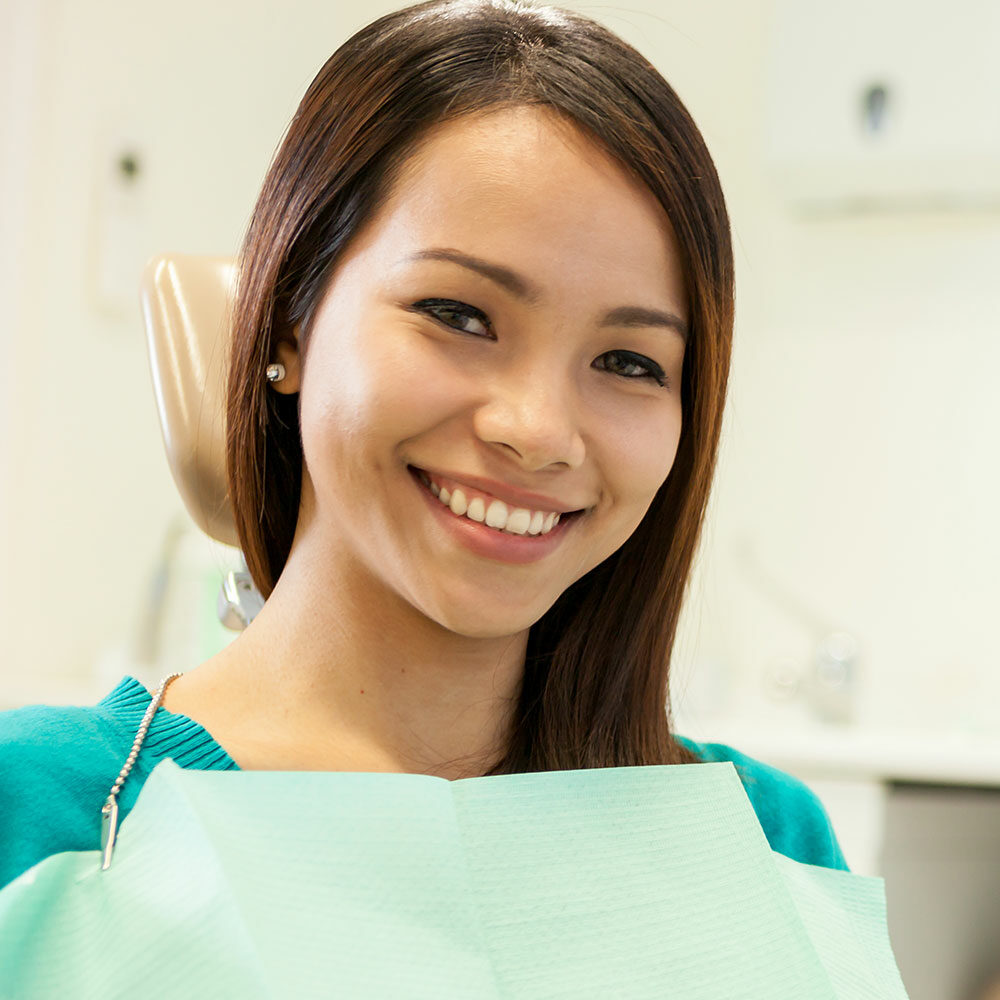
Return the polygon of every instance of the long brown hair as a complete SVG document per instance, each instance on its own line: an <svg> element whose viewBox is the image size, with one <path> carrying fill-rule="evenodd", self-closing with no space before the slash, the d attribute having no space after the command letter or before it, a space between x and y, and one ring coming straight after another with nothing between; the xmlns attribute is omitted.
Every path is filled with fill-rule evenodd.
<svg viewBox="0 0 1000 1000"><path fill-rule="evenodd" d="M682 429L673 468L635 532L620 549L569 588L529 631L523 682L508 751L490 773L695 761L694 755L672 738L667 700L670 660L681 607L698 541L716 460L730 360L733 317L733 263L728 218L717 175L704 141L678 96L645 58L602 26L573 12L500 0L431 0L380 18L354 35L325 63L303 98L266 176L243 246L236 303L227 403L227 458L231 497L240 543L252 576L265 598L273 588L291 549L300 499L302 457L296 396L267 392L263 375L279 337L297 323L307 338L309 320L346 245L375 211L414 145L433 125L498 106L542 105L560 114L607 150L653 192L666 212L680 244L691 320L682 378Z"/></svg>

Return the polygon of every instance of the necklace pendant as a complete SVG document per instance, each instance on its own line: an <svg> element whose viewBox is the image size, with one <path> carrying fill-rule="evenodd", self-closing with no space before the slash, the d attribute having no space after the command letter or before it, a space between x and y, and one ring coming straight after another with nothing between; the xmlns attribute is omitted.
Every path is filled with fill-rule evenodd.
<svg viewBox="0 0 1000 1000"><path fill-rule="evenodd" d="M101 870L104 871L109 869L116 837L118 821L118 808L115 796L111 794L102 809L102 819L101 848L103 855Z"/></svg>

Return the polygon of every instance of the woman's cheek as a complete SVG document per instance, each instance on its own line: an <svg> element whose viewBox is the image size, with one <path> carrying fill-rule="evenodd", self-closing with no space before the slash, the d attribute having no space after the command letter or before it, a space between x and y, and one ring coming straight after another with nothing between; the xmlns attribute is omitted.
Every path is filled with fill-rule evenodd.
<svg viewBox="0 0 1000 1000"><path fill-rule="evenodd" d="M395 355L391 378L385 378L379 388L377 405L412 427L413 432L429 428L465 412L489 392L482 372L461 363L461 358L443 352L434 344L408 344Z"/></svg>

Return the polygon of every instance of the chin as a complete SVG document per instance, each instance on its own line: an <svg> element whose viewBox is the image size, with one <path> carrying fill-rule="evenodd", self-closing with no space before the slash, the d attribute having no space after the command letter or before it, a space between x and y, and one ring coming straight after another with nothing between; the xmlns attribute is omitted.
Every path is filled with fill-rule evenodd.
<svg viewBox="0 0 1000 1000"><path fill-rule="evenodd" d="M442 609L436 614L430 616L444 628L458 635L473 639L498 639L513 636L523 632L536 622L544 613L546 608L536 614L524 611L514 616L497 607L497 613L485 614L481 607L459 610L453 608L446 612Z"/></svg>

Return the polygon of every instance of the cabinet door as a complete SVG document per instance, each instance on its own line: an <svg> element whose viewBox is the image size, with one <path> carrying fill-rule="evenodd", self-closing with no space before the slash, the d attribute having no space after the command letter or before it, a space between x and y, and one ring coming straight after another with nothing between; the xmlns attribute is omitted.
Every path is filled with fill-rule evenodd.
<svg viewBox="0 0 1000 1000"><path fill-rule="evenodd" d="M888 792L881 868L885 879L890 935L902 978L912 1000L986 1000L990 984L1000 980L1000 790L959 788L895 783Z"/></svg>

